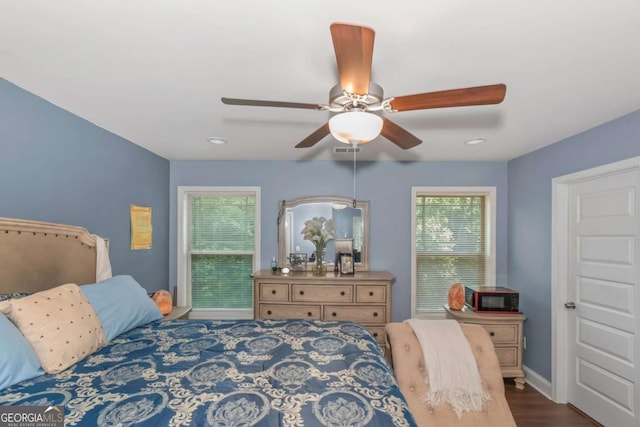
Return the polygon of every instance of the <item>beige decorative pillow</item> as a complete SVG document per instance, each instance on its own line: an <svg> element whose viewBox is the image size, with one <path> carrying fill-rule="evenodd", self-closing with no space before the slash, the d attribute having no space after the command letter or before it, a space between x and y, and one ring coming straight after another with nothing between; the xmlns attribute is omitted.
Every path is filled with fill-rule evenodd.
<svg viewBox="0 0 640 427"><path fill-rule="evenodd" d="M8 309L4 306L7 316L18 328L34 349L42 367L47 373L57 373L62 371L76 363L105 345L106 339L99 318L90 303L76 284L65 284L49 290L36 293L23 298L10 300Z"/></svg>

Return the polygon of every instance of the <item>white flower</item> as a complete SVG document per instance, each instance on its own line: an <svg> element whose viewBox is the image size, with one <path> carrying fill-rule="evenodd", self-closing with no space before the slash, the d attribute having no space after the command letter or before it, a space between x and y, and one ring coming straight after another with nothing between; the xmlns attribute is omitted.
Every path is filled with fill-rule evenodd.
<svg viewBox="0 0 640 427"><path fill-rule="evenodd" d="M305 226L301 232L303 236L304 240L309 240L315 245L318 250L324 248L327 242L334 239L334 224L332 219L328 219L324 217L315 217L305 222Z"/></svg>

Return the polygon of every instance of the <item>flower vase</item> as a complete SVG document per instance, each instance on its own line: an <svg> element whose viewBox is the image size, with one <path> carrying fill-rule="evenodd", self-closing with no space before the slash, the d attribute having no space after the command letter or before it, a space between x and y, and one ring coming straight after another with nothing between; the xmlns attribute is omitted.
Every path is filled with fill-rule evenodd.
<svg viewBox="0 0 640 427"><path fill-rule="evenodd" d="M316 257L315 264L312 265L312 274L318 276L322 276L326 275L327 270L325 258L325 248L317 248L316 253Z"/></svg>

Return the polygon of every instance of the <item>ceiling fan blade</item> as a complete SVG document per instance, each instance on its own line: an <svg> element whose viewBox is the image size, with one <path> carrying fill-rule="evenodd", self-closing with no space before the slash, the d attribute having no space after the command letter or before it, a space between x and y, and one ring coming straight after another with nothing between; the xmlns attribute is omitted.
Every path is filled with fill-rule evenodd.
<svg viewBox="0 0 640 427"><path fill-rule="evenodd" d="M256 100L242 99L230 98L222 97L221 100L224 104L231 105L249 106L272 107L294 108L303 109L309 109L320 110L323 108L322 105L317 104L289 102Z"/></svg>
<svg viewBox="0 0 640 427"><path fill-rule="evenodd" d="M417 146L423 142L418 138L406 130L395 123L385 118L381 134L383 136L404 150Z"/></svg>
<svg viewBox="0 0 640 427"><path fill-rule="evenodd" d="M330 133L329 124L325 123L324 125L315 131L295 146L295 148L307 148L311 147L321 140Z"/></svg>
<svg viewBox="0 0 640 427"><path fill-rule="evenodd" d="M394 110L399 111L405 111L427 109L465 106L480 105L497 104L503 101L506 93L506 85L502 84L465 88L434 92L395 97L390 103L390 107Z"/></svg>
<svg viewBox="0 0 640 427"><path fill-rule="evenodd" d="M375 32L372 28L348 24L338 23L333 23L330 27L338 69L339 76L342 89L347 92L360 95L365 95L368 93L371 74L372 58Z"/></svg>

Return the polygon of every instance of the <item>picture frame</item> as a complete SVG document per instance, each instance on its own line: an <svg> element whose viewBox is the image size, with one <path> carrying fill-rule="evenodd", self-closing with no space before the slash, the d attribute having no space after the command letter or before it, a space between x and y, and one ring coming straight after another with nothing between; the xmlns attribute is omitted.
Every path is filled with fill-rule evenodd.
<svg viewBox="0 0 640 427"><path fill-rule="evenodd" d="M344 254L344 253L340 255L340 273L343 274L354 274L355 272L354 267L353 258L352 254Z"/></svg>
<svg viewBox="0 0 640 427"><path fill-rule="evenodd" d="M290 253L289 258L289 264L291 268L291 271L307 271L307 253L296 252L294 253Z"/></svg>

